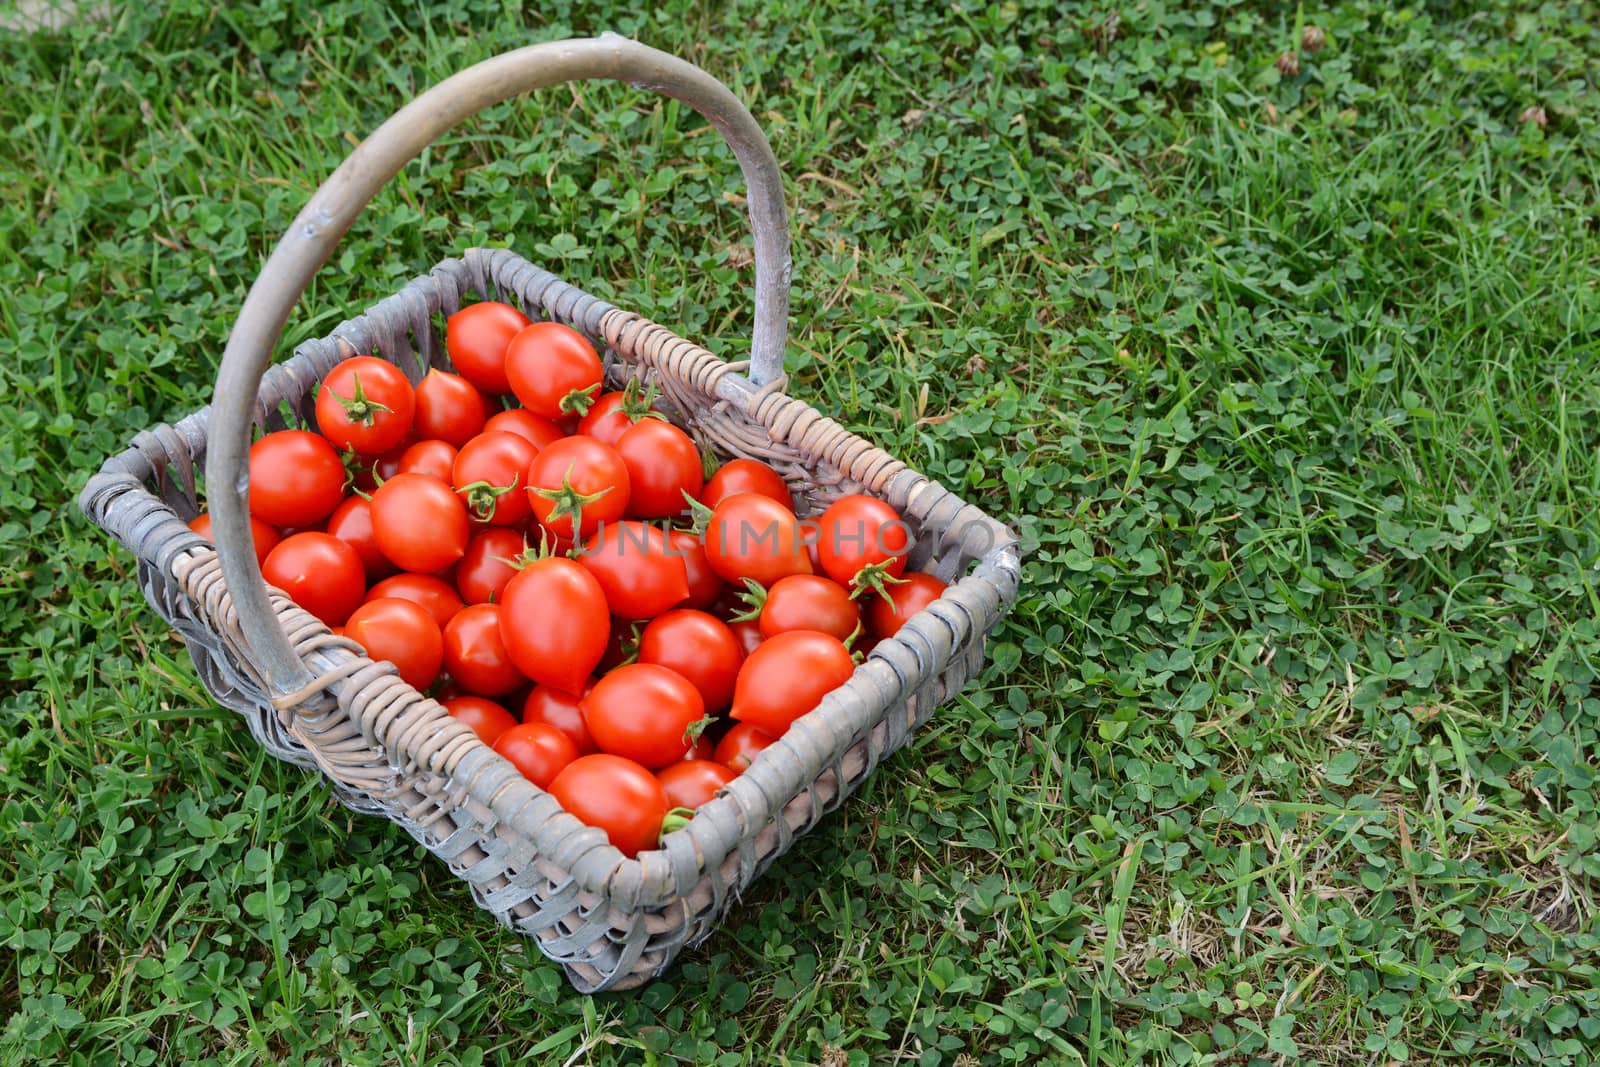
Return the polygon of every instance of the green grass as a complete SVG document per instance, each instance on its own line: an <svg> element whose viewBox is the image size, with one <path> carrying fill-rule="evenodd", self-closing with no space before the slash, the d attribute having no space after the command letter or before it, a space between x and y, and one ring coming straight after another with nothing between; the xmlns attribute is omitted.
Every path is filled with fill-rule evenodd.
<svg viewBox="0 0 1600 1067"><path fill-rule="evenodd" d="M0 594L0 946L0 1063L537 1063L1592 1064L1600 1031L1596 746L1600 717L1600 288L1600 39L1591 5L1334 3L1326 9L1164 2L949 4L674 3L659 9L457 2L128 6L107 23L0 40ZM316 778L268 760L197 684L184 652L140 601L130 557L78 517L71 500L87 475L140 429L203 404L233 312L268 249L320 179L403 99L476 59L521 43L610 27L695 60L737 88L767 128L787 174L796 238L791 390L1027 531L1033 547L1020 600L980 681L752 889L717 934L643 991L582 998L520 937L497 928L446 870L390 825L345 813ZM751 277L736 168L700 120L622 86L587 85L492 109L414 163L357 225L290 323L289 341L310 337L463 247L501 241L589 288L735 356L747 331ZM1272 64L1305 22L1324 28L1329 44L1286 78Z"/></svg>

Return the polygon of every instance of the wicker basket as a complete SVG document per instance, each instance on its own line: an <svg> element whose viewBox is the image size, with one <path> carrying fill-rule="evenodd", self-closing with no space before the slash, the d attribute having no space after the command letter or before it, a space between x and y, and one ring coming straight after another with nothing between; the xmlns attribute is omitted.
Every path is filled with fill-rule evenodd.
<svg viewBox="0 0 1600 1067"><path fill-rule="evenodd" d="M212 408L143 433L90 479L79 500L84 512L137 555L140 585L151 605L185 638L201 680L220 703L243 714L253 735L276 757L322 771L347 807L394 820L468 882L479 905L533 938L583 992L638 986L667 967L680 947L706 937L744 887L826 813L835 808L981 667L986 639L1015 594L1020 568L1015 538L1005 527L781 390L789 253L780 181L771 151L754 120L733 95L697 68L631 41L610 36L532 46L480 64L428 91L378 130L320 189L272 255L244 303L225 352ZM314 383L347 356L377 352L418 380L428 367L447 365L434 315L454 313L471 294L515 304L531 317L565 322L589 336L604 354L611 383L641 375L657 382L670 416L720 457L757 457L778 467L806 515L851 491L878 495L902 512L916 539L911 565L954 582L940 599L873 650L846 685L830 694L660 848L629 859L526 780L442 709L262 582L247 533L246 454L252 430L311 421ZM749 374L653 323L586 294L504 250L474 250L440 265L279 365L267 366L287 313L370 196L437 134L484 107L535 87L580 77L614 78L667 92L704 113L727 139L744 169L756 235L758 316ZM217 549L186 527L200 506L196 468L205 461Z"/></svg>

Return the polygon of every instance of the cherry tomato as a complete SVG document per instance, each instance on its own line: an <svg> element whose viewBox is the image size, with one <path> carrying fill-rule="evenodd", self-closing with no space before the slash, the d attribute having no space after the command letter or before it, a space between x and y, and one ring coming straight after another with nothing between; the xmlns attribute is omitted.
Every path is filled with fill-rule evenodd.
<svg viewBox="0 0 1600 1067"><path fill-rule="evenodd" d="M581 756L572 740L557 728L542 723L523 723L511 727L501 734L493 745L494 751L509 760L523 776L542 789L547 789L558 774Z"/></svg>
<svg viewBox="0 0 1600 1067"><path fill-rule="evenodd" d="M266 582L282 590L299 606L330 626L343 624L361 602L365 584L365 574L359 555L344 541L323 532L304 532L287 537L270 552L261 567Z"/></svg>
<svg viewBox="0 0 1600 1067"><path fill-rule="evenodd" d="M705 609L714 604L724 588L724 582L710 566L701 539L691 532L682 530L671 530L666 533L671 550L683 558L689 593L680 606L701 609Z"/></svg>
<svg viewBox="0 0 1600 1067"><path fill-rule="evenodd" d="M738 775L730 768L713 760L688 759L666 766L655 773L662 786L672 808L696 809L712 799L720 789Z"/></svg>
<svg viewBox="0 0 1600 1067"><path fill-rule="evenodd" d="M508 582L502 594L501 635L513 664L533 681L571 692L579 691L600 661L610 637L610 618L604 592L594 577L577 562L563 557L545 557L526 566Z"/></svg>
<svg viewBox="0 0 1600 1067"><path fill-rule="evenodd" d="M650 622L641 633L637 662L663 666L681 675L698 689L707 712L720 712L731 703L736 677L745 657L737 639L726 624L706 613L688 609L667 611Z"/></svg>
<svg viewBox="0 0 1600 1067"><path fill-rule="evenodd" d="M451 678L470 694L491 697L505 696L521 687L527 680L510 660L502 637L499 618L500 606L492 604L476 604L464 608L453 617L443 630L443 663Z"/></svg>
<svg viewBox="0 0 1600 1067"><path fill-rule="evenodd" d="M482 433L499 432L509 432L518 434L531 442L539 450L567 435L562 429L550 420L542 418L520 408L515 408L493 414L485 423Z"/></svg>
<svg viewBox="0 0 1600 1067"><path fill-rule="evenodd" d="M259 565L264 562L271 550L281 542L282 538L278 530L251 515L249 519L254 551ZM203 512L188 523L190 529L209 542L215 543L209 512Z"/></svg>
<svg viewBox="0 0 1600 1067"><path fill-rule="evenodd" d="M702 503L713 509L723 500L740 492L751 492L767 496L793 511L794 504L791 491L780 475L768 465L752 459L735 459L723 464L706 482L699 496Z"/></svg>
<svg viewBox="0 0 1600 1067"><path fill-rule="evenodd" d="M848 680L856 667L847 648L837 638L820 632L800 630L784 632L766 640L747 658L738 675L731 713L734 719L754 725L775 736L780 736L793 721L815 708L823 696Z"/></svg>
<svg viewBox="0 0 1600 1067"><path fill-rule="evenodd" d="M593 439L581 436L564 438L547 446L538 453L528 468L528 496L534 514L541 525L558 537L573 538L572 515L582 513L577 537L590 537L602 522L610 523L622 518L627 508L630 488L627 467L616 450Z"/></svg>
<svg viewBox="0 0 1600 1067"><path fill-rule="evenodd" d="M702 490L704 474L700 454L693 440L681 429L665 421L651 418L640 421L626 431L617 442L616 449L627 467L630 485L629 513L641 518L663 518L677 516L688 508L688 497L694 497Z"/></svg>
<svg viewBox="0 0 1600 1067"><path fill-rule="evenodd" d="M748 577L768 587L789 574L811 574L811 566L805 551L800 524L793 512L768 497L753 493L742 493L724 499L715 509L707 524L703 537L709 564L723 580L737 585Z"/></svg>
<svg viewBox="0 0 1600 1067"><path fill-rule="evenodd" d="M404 573L380 581L369 589L363 602L385 597L397 597L412 601L427 610L442 630L465 605L452 585L432 575Z"/></svg>
<svg viewBox="0 0 1600 1067"><path fill-rule="evenodd" d="M758 620L738 620L727 623L729 629L738 642L744 656L748 657L765 639L761 632Z"/></svg>
<svg viewBox="0 0 1600 1067"><path fill-rule="evenodd" d="M920 572L904 573L904 581L885 584L883 593L873 596L866 607L866 616L869 629L874 636L880 639L894 636L906 621L939 598L948 586L934 576Z"/></svg>
<svg viewBox="0 0 1600 1067"><path fill-rule="evenodd" d="M526 409L544 418L557 419L567 414L583 415L598 396L603 376L602 364L593 347L583 335L561 323L537 322L524 328L513 337L507 349L505 369L512 390Z"/></svg>
<svg viewBox="0 0 1600 1067"><path fill-rule="evenodd" d="M655 409L648 396L642 392L637 379L630 379L624 390L607 393L601 396L578 423L577 432L597 439L614 447L622 435L636 423L647 417Z"/></svg>
<svg viewBox="0 0 1600 1067"><path fill-rule="evenodd" d="M514 432L481 433L462 445L452 467L451 483L468 508L469 515L476 521L498 526L514 526L524 521L532 511L526 490L528 469L539 450L529 441Z"/></svg>
<svg viewBox="0 0 1600 1067"><path fill-rule="evenodd" d="M665 791L651 772L633 761L611 754L598 753L579 757L568 765L549 785L548 791L566 811L588 825L603 830L612 845L629 857L658 846L662 824L669 809Z"/></svg>
<svg viewBox="0 0 1600 1067"><path fill-rule="evenodd" d="M724 736L716 747L713 759L740 774L750 766L756 754L776 741L776 737L748 723L736 723Z"/></svg>
<svg viewBox="0 0 1600 1067"><path fill-rule="evenodd" d="M692 745L688 729L705 716L705 705L698 691L685 677L658 665L637 663L619 667L598 680L581 702L584 719L591 736L602 751L624 756L652 769L682 759Z"/></svg>
<svg viewBox="0 0 1600 1067"><path fill-rule="evenodd" d="M492 746L504 732L517 725L516 719L501 705L485 698L473 696L459 696L441 702L452 716L473 730L484 743Z"/></svg>
<svg viewBox="0 0 1600 1067"><path fill-rule="evenodd" d="M318 386L314 409L318 428L336 449L352 451L363 456L377 456L399 445L411 431L415 404L413 388L402 370L388 361L372 356L356 356L345 360L333 368Z"/></svg>
<svg viewBox="0 0 1600 1067"><path fill-rule="evenodd" d="M415 389L415 422L417 435L424 439L439 439L459 448L483 429L488 411L483 395L462 376L432 368Z"/></svg>
<svg viewBox="0 0 1600 1067"><path fill-rule="evenodd" d="M428 475L446 483L450 481L454 463L458 453L455 446L446 441L431 439L415 442L407 447L400 457L393 474L383 476L386 480L402 473L408 473Z"/></svg>
<svg viewBox="0 0 1600 1067"><path fill-rule="evenodd" d="M264 436L253 444L249 452L249 514L271 525L281 527L308 527L326 518L343 499L346 474L343 462L332 445L320 435L303 430L281 430Z"/></svg>
<svg viewBox="0 0 1600 1067"><path fill-rule="evenodd" d="M422 573L443 570L464 555L471 532L466 507L446 483L427 475L402 472L379 487L372 496L371 511L375 538L384 555L405 570Z"/></svg>
<svg viewBox="0 0 1600 1067"><path fill-rule="evenodd" d="M581 694L575 695L540 683L533 687L528 694L522 707L522 721L529 723L539 722L558 728L569 737L583 756L599 750L589 733L581 712ZM586 682L582 692L586 694L593 684Z"/></svg>
<svg viewBox="0 0 1600 1067"><path fill-rule="evenodd" d="M665 534L659 529L639 522L623 521L605 524L585 545L579 561L600 583L612 614L627 620L652 618L682 601L689 593L683 559L671 550Z"/></svg>
<svg viewBox="0 0 1600 1067"><path fill-rule="evenodd" d="M395 573L398 568L383 554L375 539L372 522L370 500L357 496L351 496L338 506L328 520L324 531L351 545L360 557L369 583L379 581Z"/></svg>
<svg viewBox="0 0 1600 1067"><path fill-rule="evenodd" d="M817 551L825 572L841 585L881 584L882 576L897 577L904 571L910 544L910 531L890 505L876 498L860 494L843 497L828 507L819 518L820 534L817 541Z"/></svg>
<svg viewBox="0 0 1600 1067"><path fill-rule="evenodd" d="M455 567L455 584L463 600L470 604L498 602L505 585L517 571L516 564L528 547L525 536L519 532L501 527L486 527L474 533L462 558Z"/></svg>
<svg viewBox="0 0 1600 1067"><path fill-rule="evenodd" d="M416 689L425 690L438 677L443 650L440 628L428 612L414 602L396 597L385 597L367 601L355 609L345 625L345 635L363 646L373 661L388 661L398 668L401 678Z"/></svg>
<svg viewBox="0 0 1600 1067"><path fill-rule="evenodd" d="M464 307L446 319L446 347L449 358L457 373L480 391L490 394L505 394L511 391L505 372L505 354L511 338L530 322L527 316L510 305L495 301L484 301Z"/></svg>
<svg viewBox="0 0 1600 1067"><path fill-rule="evenodd" d="M831 579L815 575L791 575L776 582L767 593L758 619L762 637L769 638L779 633L794 630L815 630L830 634L842 641L848 640L860 624L860 609L846 588Z"/></svg>

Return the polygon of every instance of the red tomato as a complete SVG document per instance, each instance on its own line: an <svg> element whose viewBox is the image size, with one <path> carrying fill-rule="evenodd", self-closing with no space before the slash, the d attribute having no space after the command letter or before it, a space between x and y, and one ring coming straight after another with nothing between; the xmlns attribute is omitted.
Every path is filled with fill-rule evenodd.
<svg viewBox="0 0 1600 1067"><path fill-rule="evenodd" d="M739 774L749 767L757 753L775 742L777 738L748 723L736 723L716 746L713 759Z"/></svg>
<svg viewBox="0 0 1600 1067"><path fill-rule="evenodd" d="M670 805L661 785L650 771L631 760L603 753L578 757L551 781L548 791L566 811L588 825L603 830L612 845L629 857L658 846L662 825Z"/></svg>
<svg viewBox="0 0 1600 1067"><path fill-rule="evenodd" d="M739 643L743 656L748 657L765 639L761 631L757 620L738 620L727 623L729 629Z"/></svg>
<svg viewBox="0 0 1600 1067"><path fill-rule="evenodd" d="M402 443L376 457L363 457L363 466L354 478L354 487L361 492L369 494L377 485L399 472L402 459L412 445L416 443L414 432L407 434Z"/></svg>
<svg viewBox="0 0 1600 1067"><path fill-rule="evenodd" d="M768 587L789 574L811 574L811 566L803 544L800 523L793 512L766 496L752 493L742 493L726 498L717 506L707 524L703 537L708 563L723 580L737 585L748 577Z"/></svg>
<svg viewBox="0 0 1600 1067"><path fill-rule="evenodd" d="M598 680L580 704L591 737L602 751L629 758L651 769L682 759L692 745L688 729L705 716L704 702L695 687L678 673L658 665L636 663L620 667Z"/></svg>
<svg viewBox="0 0 1600 1067"><path fill-rule="evenodd" d="M259 565L263 563L270 552L282 539L277 529L250 515L249 520L254 551ZM215 543L209 512L203 512L188 523L190 529L209 542Z"/></svg>
<svg viewBox="0 0 1600 1067"><path fill-rule="evenodd" d="M517 725L515 718L500 704L484 698L472 696L461 696L440 702L452 716L473 730L484 743L492 746L504 732Z"/></svg>
<svg viewBox="0 0 1600 1067"><path fill-rule="evenodd" d="M601 396L578 423L577 432L597 439L614 447L622 435L636 423L647 417L655 409L648 395L641 390L637 379L630 379L624 390L607 393Z"/></svg>
<svg viewBox="0 0 1600 1067"><path fill-rule="evenodd" d="M411 431L414 412L414 390L403 371L392 363L374 356L356 356L345 360L333 368L320 384L316 395L314 411L319 430L339 450L349 450L363 456L377 456L399 445Z"/></svg>
<svg viewBox="0 0 1600 1067"><path fill-rule="evenodd" d="M639 522L623 521L605 524L585 545L579 561L600 583L612 614L624 619L637 620L652 618L685 599L689 593L683 559L671 550L665 534L659 529Z"/></svg>
<svg viewBox="0 0 1600 1067"><path fill-rule="evenodd" d="M405 573L394 576L377 583L368 590L364 602L384 597L397 597L412 601L427 610L442 630L465 605L453 586L433 575Z"/></svg>
<svg viewBox="0 0 1600 1067"><path fill-rule="evenodd" d="M539 723L523 723L511 727L501 734L493 745L494 751L509 760L523 776L542 789L547 789L559 773L578 758L580 754L573 742L566 734L552 726Z"/></svg>
<svg viewBox="0 0 1600 1067"><path fill-rule="evenodd" d="M483 432L511 432L522 436L540 449L567 435L551 420L542 418L518 407L491 415L484 425Z"/></svg>
<svg viewBox="0 0 1600 1067"><path fill-rule="evenodd" d="M414 688L424 691L439 675L443 646L439 626L426 610L414 602L396 597L385 597L367 601L354 610L345 626L345 635L361 644L373 661L387 661L398 668L401 678Z"/></svg>
<svg viewBox="0 0 1600 1067"><path fill-rule="evenodd" d="M425 474L448 484L451 477L453 466L458 453L455 446L446 441L430 439L416 442L405 448L392 475L381 475L386 480L402 473Z"/></svg>
<svg viewBox="0 0 1600 1067"><path fill-rule="evenodd" d="M847 648L837 638L820 632L800 630L781 633L763 642L746 660L738 675L731 714L734 719L752 724L773 735L780 736L793 721L815 708L824 695L846 682L856 667Z"/></svg>
<svg viewBox="0 0 1600 1067"><path fill-rule="evenodd" d="M794 630L815 630L830 634L842 641L849 640L860 624L860 609L846 588L831 579L814 575L792 575L779 580L768 592L759 617L759 625L763 637L770 638L779 633Z"/></svg>
<svg viewBox="0 0 1600 1067"><path fill-rule="evenodd" d="M817 541L817 551L824 570L838 583L849 586L881 583L881 576L897 577L904 571L910 544L910 531L890 505L876 498L854 493L840 499L825 509L819 520L820 534Z"/></svg>
<svg viewBox="0 0 1600 1067"><path fill-rule="evenodd" d="M543 684L532 687L522 707L522 721L528 723L539 722L555 727L567 735L583 756L599 750L589 733L581 712L581 695L575 695ZM593 684L586 682L582 691L585 695Z"/></svg>
<svg viewBox="0 0 1600 1067"><path fill-rule="evenodd" d="M269 553L261 568L265 581L283 591L298 605L330 626L343 624L361 602L365 584L365 574L359 555L344 541L323 532L304 532L286 538Z"/></svg>
<svg viewBox="0 0 1600 1067"><path fill-rule="evenodd" d="M532 510L526 489L528 468L539 450L524 437L512 432L485 432L461 445L452 467L451 483L468 508L469 515L476 521L498 526L513 526L525 521Z"/></svg>
<svg viewBox="0 0 1600 1067"><path fill-rule="evenodd" d="M570 692L579 691L604 654L610 635L610 619L603 590L593 576L575 561L562 557L547 557L530 563L510 580L503 591L501 619L502 638L513 663L532 680Z"/></svg>
<svg viewBox="0 0 1600 1067"><path fill-rule="evenodd" d="M455 583L464 601L470 604L498 602L505 585L516 573L518 562L528 547L525 536L519 532L501 527L487 527L474 533L462 558L455 567Z"/></svg>
<svg viewBox="0 0 1600 1067"><path fill-rule="evenodd" d="M639 635L641 625L640 621L614 618L607 650L595 672L597 676L605 674L617 667L636 660Z"/></svg>
<svg viewBox="0 0 1600 1067"><path fill-rule="evenodd" d="M499 618L500 607L493 604L476 604L464 608L452 618L443 630L443 663L451 678L469 693L491 697L505 696L521 687L527 680L510 660L502 637Z"/></svg>
<svg viewBox="0 0 1600 1067"><path fill-rule="evenodd" d="M780 475L768 465L752 459L733 459L722 465L706 482L699 496L702 503L713 509L723 500L740 492L751 492L767 496L793 511L794 504L791 491Z"/></svg>
<svg viewBox="0 0 1600 1067"><path fill-rule="evenodd" d="M732 769L718 762L702 759L688 759L669 765L657 771L656 776L662 785L672 808L697 809L713 798L720 789L738 776Z"/></svg>
<svg viewBox="0 0 1600 1067"><path fill-rule="evenodd" d="M512 390L525 408L544 418L556 419L568 414L584 415L599 393L603 375L602 364L593 347L583 335L564 325L552 322L536 322L524 328L513 337L507 349L505 369Z"/></svg>
<svg viewBox="0 0 1600 1067"><path fill-rule="evenodd" d="M483 395L462 376L432 368L415 390L415 424L418 437L443 440L458 448L482 430L487 417L488 411Z"/></svg>
<svg viewBox="0 0 1600 1067"><path fill-rule="evenodd" d="M533 512L540 524L558 537L574 538L572 516L580 514L579 537L586 538L592 535L602 522L610 523L622 518L628 506L629 480L626 465L615 449L588 437L568 437L555 442L540 451L528 468L528 495Z"/></svg>
<svg viewBox="0 0 1600 1067"><path fill-rule="evenodd" d="M934 576L920 572L910 572L903 575L905 581L885 584L883 593L873 596L866 609L867 624L872 634L879 639L894 636L906 621L939 598L948 586Z"/></svg>
<svg viewBox="0 0 1600 1067"><path fill-rule="evenodd" d="M375 539L383 554L403 569L421 573L435 572L449 566L464 555L471 532L466 507L446 483L427 475L402 472L382 485L372 494L371 509Z"/></svg>
<svg viewBox="0 0 1600 1067"><path fill-rule="evenodd" d="M351 496L338 506L328 520L324 531L350 544L361 558L368 582L376 582L394 573L398 568L382 553L375 539L372 522L370 500L359 496Z"/></svg>
<svg viewBox="0 0 1600 1067"><path fill-rule="evenodd" d="M527 316L510 305L494 301L483 301L463 308L446 319L446 347L449 358L458 374L484 393L505 394L511 391L505 372L505 354L511 338L530 322Z"/></svg>
<svg viewBox="0 0 1600 1067"><path fill-rule="evenodd" d="M271 525L281 527L306 527L318 523L332 512L343 498L346 472L338 453L326 439L317 434L300 430L281 430L264 436L253 444L249 452L249 514Z"/></svg>
<svg viewBox="0 0 1600 1067"><path fill-rule="evenodd" d="M659 419L643 419L627 430L617 442L616 449L627 467L630 485L629 512L640 518L663 518L677 516L689 507L687 497L694 497L701 491L704 477L701 456L693 440L680 428Z"/></svg>
<svg viewBox="0 0 1600 1067"><path fill-rule="evenodd" d="M713 760L716 744L708 734L703 733L695 739L692 746L685 756L685 760Z"/></svg>
<svg viewBox="0 0 1600 1067"><path fill-rule="evenodd" d="M706 711L715 713L724 709L731 703L736 677L745 656L737 639L726 624L706 613L688 609L667 611L653 620L643 629L638 650L638 662L663 666L686 678L700 692Z"/></svg>
<svg viewBox="0 0 1600 1067"><path fill-rule="evenodd" d="M671 550L683 558L689 594L680 606L701 609L705 609L714 604L724 588L722 580L711 567L700 538L691 532L683 530L671 530L666 533Z"/></svg>

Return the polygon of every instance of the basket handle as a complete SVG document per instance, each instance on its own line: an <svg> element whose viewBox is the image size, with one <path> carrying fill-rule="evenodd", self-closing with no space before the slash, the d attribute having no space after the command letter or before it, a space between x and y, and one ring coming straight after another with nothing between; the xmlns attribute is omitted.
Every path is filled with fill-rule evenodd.
<svg viewBox="0 0 1600 1067"><path fill-rule="evenodd" d="M787 327L790 267L787 222L778 163L756 120L729 89L692 64L614 33L598 37L541 43L492 57L446 79L410 102L361 143L315 193L277 244L245 299L224 350L212 404L206 478L220 563L247 641L264 666L271 685L285 693L302 687L313 679L277 623L251 544L247 511L249 438L252 412L260 382L289 313L355 219L380 188L439 135L483 109L530 90L578 79L612 79L655 90L689 104L717 128L737 156L748 188L756 271L756 296L751 381L760 386L781 378Z"/></svg>

